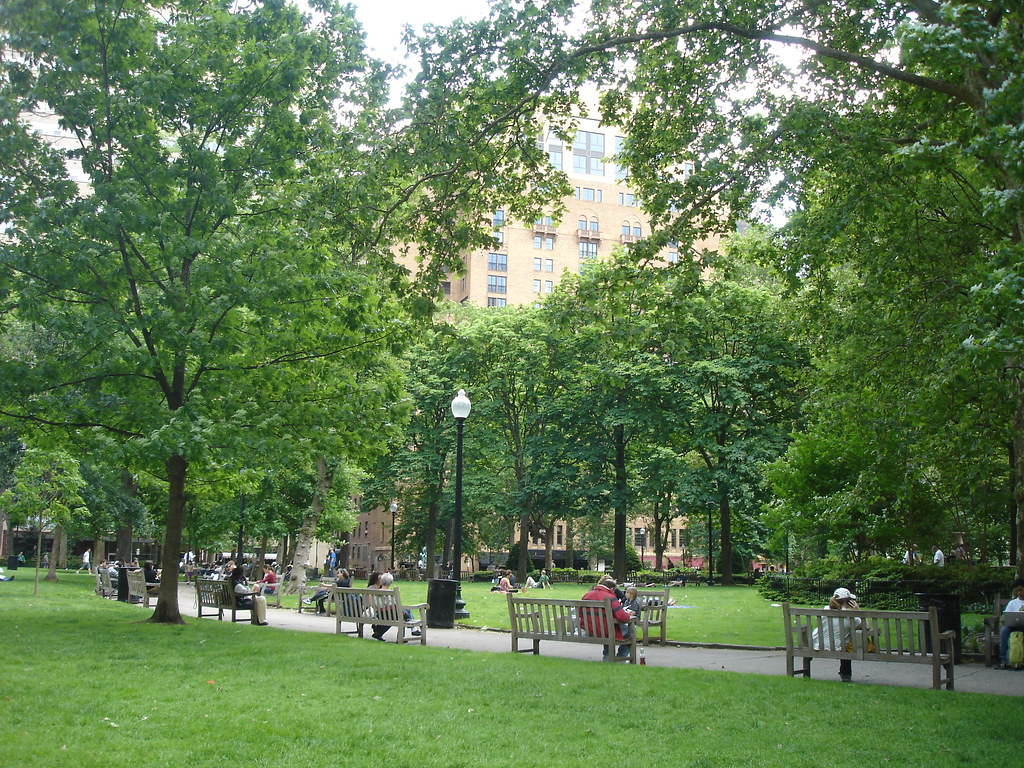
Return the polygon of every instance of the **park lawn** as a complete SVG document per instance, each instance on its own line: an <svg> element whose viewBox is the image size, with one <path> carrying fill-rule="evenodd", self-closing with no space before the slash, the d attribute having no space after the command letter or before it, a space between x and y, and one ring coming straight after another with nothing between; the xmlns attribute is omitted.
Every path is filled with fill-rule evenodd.
<svg viewBox="0 0 1024 768"><path fill-rule="evenodd" d="M473 766L496 763L529 766L620 767L625 759L690 768L769 766L820 768L874 764L949 766L984 765L1018 747L1019 698L879 686L848 686L824 681L628 665L376 643L368 640L189 618L183 627L142 623L148 610L95 597L83 578L63 575L59 584L43 584L34 598L30 579L0 584L2 719L0 727L0 767L88 768L115 765L163 767L319 765L326 759L347 766Z"/></svg>
<svg viewBox="0 0 1024 768"><path fill-rule="evenodd" d="M674 641L774 647L785 644L781 607L764 599L754 587L743 586L725 587L690 586L683 588L672 588L670 593L677 605L667 610L668 620L667 638ZM462 593L471 617L461 623L477 627L510 628L506 597L503 593L490 593L491 584L463 582ZM567 599L580 599L590 588L586 585L559 583L552 590L533 593L538 596ZM427 582L397 582L404 602L420 602L427 600Z"/></svg>

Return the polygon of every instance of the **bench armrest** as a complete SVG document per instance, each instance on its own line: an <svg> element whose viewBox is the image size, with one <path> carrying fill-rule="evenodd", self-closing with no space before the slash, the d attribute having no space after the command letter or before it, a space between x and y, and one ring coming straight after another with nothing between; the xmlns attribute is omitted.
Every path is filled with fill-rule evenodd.
<svg viewBox="0 0 1024 768"><path fill-rule="evenodd" d="M426 609L430 606L428 603L418 603L420 604L407 605L403 605L402 608L412 610Z"/></svg>

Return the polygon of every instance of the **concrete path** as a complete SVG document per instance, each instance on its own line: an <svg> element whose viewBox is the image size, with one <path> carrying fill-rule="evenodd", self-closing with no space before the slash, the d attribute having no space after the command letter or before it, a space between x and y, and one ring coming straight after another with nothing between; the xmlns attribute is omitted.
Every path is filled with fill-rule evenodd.
<svg viewBox="0 0 1024 768"><path fill-rule="evenodd" d="M781 650L712 647L670 643L664 648L656 645L645 647L647 665L653 667L670 667L781 676L786 674L785 652ZM986 667L980 663L966 663L955 666L955 691L1024 697L1024 671L1007 671ZM872 684L931 689L931 669L930 665L871 662L856 662L853 667L854 684ZM428 628L428 646L480 652L511 653L511 635L506 631L461 628L449 629ZM334 634L335 618L284 608L279 609L271 607L268 611L269 628L252 627L254 632L281 629ZM543 656L600 661L600 650L596 647L560 642L541 642L541 652ZM813 669L816 678L834 681L838 686L838 662L817 660ZM194 587L183 585L179 594L182 615L196 617ZM393 628L389 636L394 637Z"/></svg>

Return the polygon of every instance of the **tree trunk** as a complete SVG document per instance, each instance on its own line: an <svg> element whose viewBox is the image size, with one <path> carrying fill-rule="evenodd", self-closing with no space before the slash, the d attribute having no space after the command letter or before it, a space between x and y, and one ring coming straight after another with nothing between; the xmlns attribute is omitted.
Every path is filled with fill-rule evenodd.
<svg viewBox="0 0 1024 768"><path fill-rule="evenodd" d="M51 546L48 571L43 580L50 582L56 582L59 580L57 576L57 562L61 548L61 542L64 534L62 525L58 524L54 530Z"/></svg>
<svg viewBox="0 0 1024 768"><path fill-rule="evenodd" d="M439 504L436 495L431 501L428 507L428 517L426 534L425 538L426 560L426 575L427 579L433 579L437 577L436 558L436 550Z"/></svg>
<svg viewBox="0 0 1024 768"><path fill-rule="evenodd" d="M564 549L565 553L565 567L570 568L574 567L575 554L574 547L574 538L570 522L567 520L565 523L566 527L565 532L565 545Z"/></svg>
<svg viewBox="0 0 1024 768"><path fill-rule="evenodd" d="M524 513L519 516L518 565L516 574L517 584L521 585L525 583L527 568L529 561L529 525L530 517L529 513Z"/></svg>
<svg viewBox="0 0 1024 768"><path fill-rule="evenodd" d="M56 565L59 569L67 570L67 566L68 562L67 557L67 544L68 538L66 533L61 526L60 528L61 532L59 539L59 545L57 550Z"/></svg>
<svg viewBox="0 0 1024 768"><path fill-rule="evenodd" d="M316 528L325 505L325 499L331 488L333 481L325 455L317 456L316 468L317 476L317 485L313 496L309 513L304 516L299 530L288 581L282 585L283 594L295 593L306 584L306 569Z"/></svg>
<svg viewBox="0 0 1024 768"><path fill-rule="evenodd" d="M161 560L161 576L156 607L153 615L148 621L155 623L184 624L178 601L178 569L181 547L185 508L185 485L188 462L182 454L173 454L166 463L168 482L168 504L164 538L163 554Z"/></svg>
<svg viewBox="0 0 1024 768"><path fill-rule="evenodd" d="M626 454L624 428L620 423L614 428L613 435L615 450L615 464L614 468L615 478L614 547L614 557L613 574L618 582L625 581L628 569L626 557L627 490L626 467Z"/></svg>
<svg viewBox="0 0 1024 768"><path fill-rule="evenodd" d="M1016 538L1015 557L1015 577L1019 579L1024 578L1024 374L1018 380L1018 402L1013 421L1014 495L1016 514L1015 525L1013 529Z"/></svg>
<svg viewBox="0 0 1024 768"><path fill-rule="evenodd" d="M720 498L719 502L720 520L720 564L721 584L726 585L734 585L732 564L731 519L728 486L720 481L719 486Z"/></svg>

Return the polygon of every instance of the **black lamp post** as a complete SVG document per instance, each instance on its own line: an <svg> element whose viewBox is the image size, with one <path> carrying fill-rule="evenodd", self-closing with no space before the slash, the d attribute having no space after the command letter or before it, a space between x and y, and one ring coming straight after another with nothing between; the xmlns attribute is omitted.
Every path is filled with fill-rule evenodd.
<svg viewBox="0 0 1024 768"><path fill-rule="evenodd" d="M391 529L391 548L390 571L394 574L395 562L395 536L396 516L398 505L393 499L388 507L391 514L391 520L392 524Z"/></svg>
<svg viewBox="0 0 1024 768"><path fill-rule="evenodd" d="M471 410L471 402L461 388L451 404L451 409L456 422L456 467L454 513L452 538L453 542L453 558L452 579L457 582L456 595L455 619L467 619L469 615L461 595L462 493L463 443L463 425Z"/></svg>
<svg viewBox="0 0 1024 768"><path fill-rule="evenodd" d="M646 535L646 528L641 527L638 532L639 534L641 550L641 570L646 570L645 557Z"/></svg>

